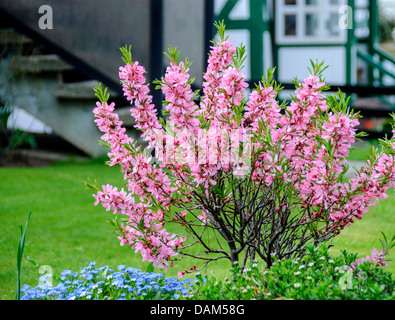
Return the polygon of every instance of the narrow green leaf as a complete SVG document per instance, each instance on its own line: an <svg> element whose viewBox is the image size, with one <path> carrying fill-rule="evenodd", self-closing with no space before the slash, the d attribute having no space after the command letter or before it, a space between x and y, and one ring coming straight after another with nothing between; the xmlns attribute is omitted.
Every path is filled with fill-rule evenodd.
<svg viewBox="0 0 395 320"><path fill-rule="evenodd" d="M31 211L28 215L25 225L25 229L22 229L22 224L20 227L21 236L20 238L17 255L17 285L16 296L16 300L20 300L20 282L21 268L23 253L25 244L26 234L28 223L31 215Z"/></svg>
<svg viewBox="0 0 395 320"><path fill-rule="evenodd" d="M154 270L154 266L152 262L147 266L146 271L148 273L152 273Z"/></svg>

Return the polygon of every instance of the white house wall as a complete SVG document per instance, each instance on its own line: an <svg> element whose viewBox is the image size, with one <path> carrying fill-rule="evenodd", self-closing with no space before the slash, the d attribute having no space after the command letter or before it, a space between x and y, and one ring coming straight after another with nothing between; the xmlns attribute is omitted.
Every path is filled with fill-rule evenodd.
<svg viewBox="0 0 395 320"><path fill-rule="evenodd" d="M279 52L279 63L281 67L279 70L279 82L288 82L296 76L300 80L302 80L308 76L308 67L310 67L310 58L314 61L318 60L318 62L324 61L329 67L325 72L325 77L328 83L335 84L343 84L345 81L345 56L346 52L344 47L304 47L290 48L281 48Z"/></svg>

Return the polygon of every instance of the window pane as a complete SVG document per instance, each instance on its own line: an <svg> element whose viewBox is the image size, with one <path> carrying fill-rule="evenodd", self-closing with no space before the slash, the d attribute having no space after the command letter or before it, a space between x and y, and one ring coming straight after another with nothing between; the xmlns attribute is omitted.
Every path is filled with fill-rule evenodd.
<svg viewBox="0 0 395 320"><path fill-rule="evenodd" d="M333 5L338 5L338 0L330 0L330 4Z"/></svg>
<svg viewBox="0 0 395 320"><path fill-rule="evenodd" d="M338 13L334 12L328 14L326 14L325 19L326 34L332 36L338 36L339 34L338 17Z"/></svg>
<svg viewBox="0 0 395 320"><path fill-rule="evenodd" d="M306 5L317 5L317 0L305 0Z"/></svg>
<svg viewBox="0 0 395 320"><path fill-rule="evenodd" d="M307 14L306 17L306 27L305 34L308 35L317 35L318 33L318 14Z"/></svg>
<svg viewBox="0 0 395 320"><path fill-rule="evenodd" d="M285 35L289 36L294 35L296 35L296 15L285 15Z"/></svg>
<svg viewBox="0 0 395 320"><path fill-rule="evenodd" d="M296 5L296 0L285 0L285 5Z"/></svg>

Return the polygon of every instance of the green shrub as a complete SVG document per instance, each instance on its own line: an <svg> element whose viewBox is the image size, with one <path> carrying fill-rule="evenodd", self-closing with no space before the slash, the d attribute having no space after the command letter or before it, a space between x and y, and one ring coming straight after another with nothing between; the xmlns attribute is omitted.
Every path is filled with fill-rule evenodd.
<svg viewBox="0 0 395 320"><path fill-rule="evenodd" d="M192 299L225 300L240 300L261 299L265 300L280 299L315 300L395 300L395 282L390 272L381 267L368 262L352 266L358 255L344 251L337 257L331 257L326 247L322 245L317 248L309 247L309 254L301 259L288 259L276 260L272 268L263 270L256 263L241 272L236 265L232 270L232 279L219 280L213 277L205 279L199 274L197 284L194 288L194 295Z"/></svg>

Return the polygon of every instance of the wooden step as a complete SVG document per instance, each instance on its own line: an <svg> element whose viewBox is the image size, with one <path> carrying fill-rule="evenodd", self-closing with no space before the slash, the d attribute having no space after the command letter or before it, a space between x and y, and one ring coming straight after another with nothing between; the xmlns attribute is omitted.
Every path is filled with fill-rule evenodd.
<svg viewBox="0 0 395 320"><path fill-rule="evenodd" d="M13 57L11 61L11 68L15 71L31 73L39 73L58 72L68 70L72 70L73 66L70 65L62 60L58 55L52 54L46 55L19 56Z"/></svg>
<svg viewBox="0 0 395 320"><path fill-rule="evenodd" d="M68 99L91 100L97 99L94 92L93 87L99 85L99 81L93 80L87 80L89 81L84 81L69 83L61 83L54 86L52 93L56 98L61 99Z"/></svg>
<svg viewBox="0 0 395 320"><path fill-rule="evenodd" d="M52 94L58 99L81 100L98 100L94 92L93 88L99 85L101 83L96 80L86 80L84 81L79 81L67 83L62 82L55 85L52 90ZM117 93L109 89L108 92L112 99L117 99L118 96Z"/></svg>
<svg viewBox="0 0 395 320"><path fill-rule="evenodd" d="M17 33L11 29L0 29L0 45L4 46L9 45L14 46L21 45L32 44L34 43L32 39L27 37L27 36Z"/></svg>

